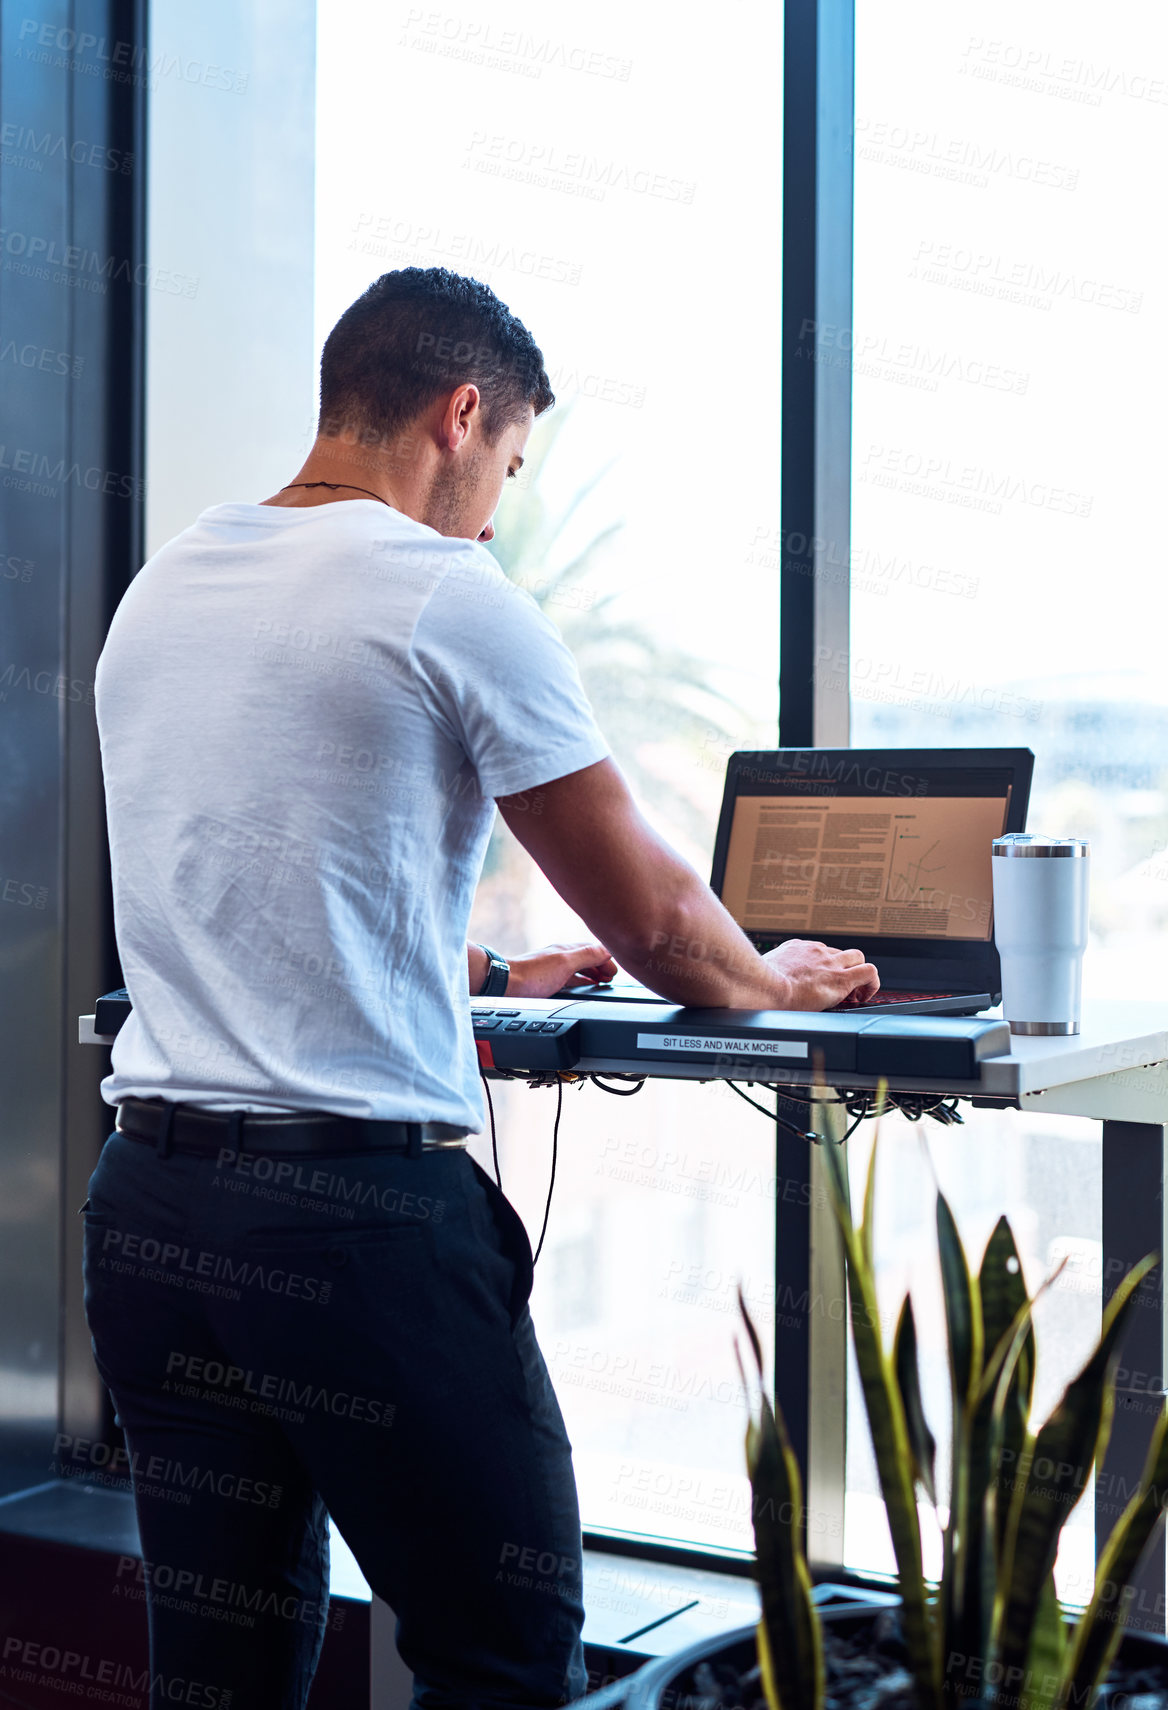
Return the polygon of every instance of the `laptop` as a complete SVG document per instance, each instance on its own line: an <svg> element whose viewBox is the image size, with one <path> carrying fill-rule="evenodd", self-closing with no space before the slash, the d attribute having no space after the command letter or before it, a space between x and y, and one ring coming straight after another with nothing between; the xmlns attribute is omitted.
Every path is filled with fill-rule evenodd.
<svg viewBox="0 0 1168 1710"><path fill-rule="evenodd" d="M1001 1001L1000 962L993 938L991 844L1001 834L1024 831L1035 756L1029 749L848 749L741 751L729 757L710 886L758 950L763 953L792 938L815 939L837 948L859 948L881 973L881 990L870 1002L839 1005L841 1012L973 1015ZM608 986L572 987L572 997L662 1002L640 983L618 979Z"/></svg>

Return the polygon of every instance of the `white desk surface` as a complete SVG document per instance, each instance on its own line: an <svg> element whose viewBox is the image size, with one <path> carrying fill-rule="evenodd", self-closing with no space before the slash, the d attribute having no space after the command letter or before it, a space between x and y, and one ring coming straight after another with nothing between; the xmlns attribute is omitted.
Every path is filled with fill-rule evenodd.
<svg viewBox="0 0 1168 1710"><path fill-rule="evenodd" d="M1012 1036L1009 1053L986 1060L983 1065L982 1092L1016 1096L1150 1066L1168 1060L1168 1004L1108 1000L1084 1004L1081 1033L1065 1037L1036 1037Z"/></svg>

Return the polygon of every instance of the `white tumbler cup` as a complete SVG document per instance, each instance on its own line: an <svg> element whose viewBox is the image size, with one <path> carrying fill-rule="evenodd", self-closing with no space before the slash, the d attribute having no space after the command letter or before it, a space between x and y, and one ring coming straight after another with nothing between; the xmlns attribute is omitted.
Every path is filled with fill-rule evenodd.
<svg viewBox="0 0 1168 1710"><path fill-rule="evenodd" d="M994 937L1001 961L1003 1012L1014 1035L1071 1035L1080 1032L1082 955L1087 945L1090 855L1088 842L1074 838L1051 838L1033 834L1010 834L994 840L991 861L994 916Z"/></svg>

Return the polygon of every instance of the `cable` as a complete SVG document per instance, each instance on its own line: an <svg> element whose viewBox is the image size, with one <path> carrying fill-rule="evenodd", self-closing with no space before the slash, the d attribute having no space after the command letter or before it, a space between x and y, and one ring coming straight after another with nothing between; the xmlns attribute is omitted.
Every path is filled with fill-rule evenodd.
<svg viewBox="0 0 1168 1710"><path fill-rule="evenodd" d="M910 1122L919 1122L923 1116L929 1116L943 1125L962 1124L964 1120L958 1108L959 1099L955 1097L948 1101L925 1094L885 1094L882 1103L878 1103L875 1092L866 1092L821 1100L807 1098L809 1109L812 1102L841 1106L853 1120L836 1143L842 1145L855 1133L862 1121L877 1116L880 1109L897 1110ZM733 1081L727 1080L724 1084L746 1103L780 1127L797 1137L820 1145L824 1137L810 1130L804 1131L752 1098Z"/></svg>
<svg viewBox="0 0 1168 1710"><path fill-rule="evenodd" d="M753 1108L774 1121L776 1115L752 1098L733 1082L728 1080L726 1085Z"/></svg>
<svg viewBox="0 0 1168 1710"><path fill-rule="evenodd" d="M646 1078L642 1077L632 1085L621 1087L607 1085L597 1074L589 1074L587 1079L601 1090L616 1096L631 1096L641 1091L645 1084Z"/></svg>
<svg viewBox="0 0 1168 1710"><path fill-rule="evenodd" d="M822 1140L817 1133L807 1130L800 1130L795 1125L779 1115L777 1111L772 1112L745 1093L732 1081L727 1080L725 1084L745 1102L780 1127L802 1140L817 1144Z"/></svg>
<svg viewBox="0 0 1168 1710"><path fill-rule="evenodd" d="M502 1187L497 1142L495 1114L489 1084L485 1075L479 1075L482 1082L489 1114L491 1135L492 1153L496 1182L502 1192Z"/></svg>
<svg viewBox="0 0 1168 1710"><path fill-rule="evenodd" d="M538 1243L533 1258L533 1267L538 1261L547 1231L556 1176L558 1149L558 1134L562 1111L563 1093L563 1081L557 1082L557 1105L552 1138L552 1161L548 1192L543 1221Z"/></svg>
<svg viewBox="0 0 1168 1710"><path fill-rule="evenodd" d="M958 1107L959 1099L955 1096L949 1100L926 1094L885 1092L882 1102L878 1101L874 1092L865 1092L850 1095L841 1100L853 1121L841 1140L840 1145L855 1132L861 1121L878 1116L882 1110L895 1111L914 1124L927 1116L946 1126L963 1123L964 1119Z"/></svg>
<svg viewBox="0 0 1168 1710"><path fill-rule="evenodd" d="M879 1109L897 1109L908 1121L917 1122L926 1114L944 1125L963 1123L956 1096L949 1100L925 1094L891 1094L885 1091ZM862 1122L878 1113L878 1101L874 1092L865 1092L819 1100L807 1097L808 1108L813 1102L842 1106L853 1119L837 1143L842 1146L856 1131ZM548 1228L558 1162L558 1137L563 1105L563 1078L556 1078L557 1104L553 1128L551 1174L541 1231L533 1258L533 1265L540 1258ZM735 1081L727 1080L723 1083L737 1096L779 1128L807 1142L821 1145L824 1137L812 1130L800 1130L796 1125L751 1097ZM585 1077L601 1090L623 1098L643 1091L647 1077L627 1077L633 1084L621 1087L610 1085L595 1072ZM487 1077L480 1073L490 1119L492 1154L497 1185L502 1189L494 1106ZM506 1075L511 1079L539 1079L520 1072Z"/></svg>
<svg viewBox="0 0 1168 1710"><path fill-rule="evenodd" d="M842 1146L856 1131L869 1112L865 1111L855 1117L853 1121L840 1138L838 1144Z"/></svg>
<svg viewBox="0 0 1168 1710"><path fill-rule="evenodd" d="M557 1080L557 1105L552 1138L552 1158L550 1179L541 1232L533 1257L533 1265L538 1261L547 1231L556 1177L558 1154L558 1136L563 1104L563 1081ZM495 1113L489 1083L485 1075L480 1074L489 1114L493 1160L496 1182L501 1192L502 1188L498 1151ZM641 1090L639 1086L629 1091Z"/></svg>

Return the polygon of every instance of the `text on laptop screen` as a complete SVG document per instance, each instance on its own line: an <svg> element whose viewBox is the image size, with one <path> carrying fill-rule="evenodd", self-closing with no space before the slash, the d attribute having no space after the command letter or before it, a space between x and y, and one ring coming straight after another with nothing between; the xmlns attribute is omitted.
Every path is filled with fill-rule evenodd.
<svg viewBox="0 0 1168 1710"><path fill-rule="evenodd" d="M1004 794L966 797L926 797L888 802L869 796L739 796L735 802L722 891L722 902L742 929L754 934L845 935L989 941L992 927L991 843L1004 830L1009 797Z"/></svg>

